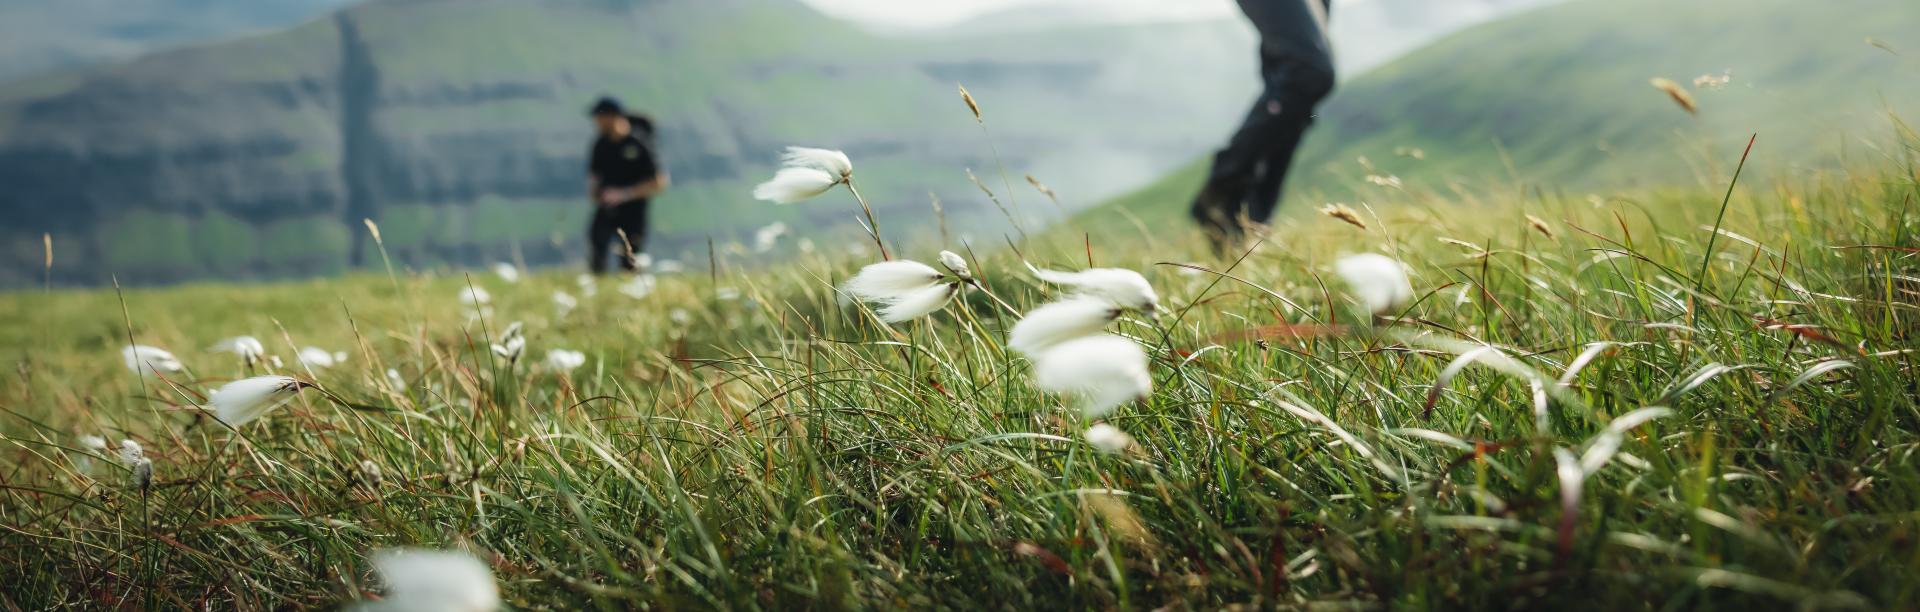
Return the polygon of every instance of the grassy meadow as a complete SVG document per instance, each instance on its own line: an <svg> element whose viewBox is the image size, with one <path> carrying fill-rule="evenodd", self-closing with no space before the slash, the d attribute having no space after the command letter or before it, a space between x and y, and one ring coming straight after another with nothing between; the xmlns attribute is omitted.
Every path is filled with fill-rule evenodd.
<svg viewBox="0 0 1920 612"><path fill-rule="evenodd" d="M930 317L889 326L833 289L872 257L835 245L759 267L720 263L659 276L650 295L631 298L610 278L585 297L571 270L539 272L512 284L490 273L364 272L344 278L247 286L199 284L160 289L23 291L0 296L0 342L10 363L0 400L0 608L325 609L379 596L366 554L400 545L464 549L487 562L511 609L739 608L1894 609L1920 606L1920 409L1915 388L1920 186L1908 152L1840 171L1745 178L1731 191L1733 158L1698 186L1573 195L1521 189L1379 189L1350 224L1293 200L1270 236L1240 256L1214 259L1174 214L1189 192L1163 183L1129 201L1157 200L1161 217L1143 219L1138 205L1101 208L1018 244L956 244L983 285ZM1162 297L1159 317L1129 314L1107 328L1148 348L1154 391L1103 419L1136 439L1125 452L1100 452L1081 437L1090 424L1070 400L1036 390L1029 362L1004 346L1016 316L1059 295L1027 273L1022 259L1047 268L1124 267L1144 273ZM250 373L235 356L206 348L241 333L260 337L288 373L319 385L264 419L232 430L194 409L212 388ZM1330 263L1354 252L1383 252L1408 264L1417 301L1377 322L1361 312ZM139 378L118 353L130 340L174 350L188 370L162 378ZM86 449L79 436L138 440L154 467L148 489L111 452ZM523 322L529 350L516 364L486 348L513 321ZM297 348L347 352L345 363L312 371L292 364ZM541 364L555 347L584 351L587 365L564 373ZM490 313L473 317L457 298L471 283L491 293ZM933 263L938 240L900 241L895 255ZM845 191L798 206L852 208ZM568 291L580 305L563 317L550 296ZM1027 191L1011 207L1047 205Z"/></svg>

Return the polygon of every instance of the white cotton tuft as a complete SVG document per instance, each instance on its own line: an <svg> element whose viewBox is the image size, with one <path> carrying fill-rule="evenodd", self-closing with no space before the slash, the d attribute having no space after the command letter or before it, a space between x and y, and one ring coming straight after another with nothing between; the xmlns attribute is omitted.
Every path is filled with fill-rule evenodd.
<svg viewBox="0 0 1920 612"><path fill-rule="evenodd" d="M497 262L492 265L492 271L503 280L508 283L518 283L521 277L520 270L512 264L504 262Z"/></svg>
<svg viewBox="0 0 1920 612"><path fill-rule="evenodd" d="M390 549L376 552L371 557L372 564L386 587L386 593L382 601L368 605L368 609L443 612L487 612L498 609L501 604L498 588L490 569L484 562L465 552L421 549Z"/></svg>
<svg viewBox="0 0 1920 612"><path fill-rule="evenodd" d="M782 165L787 167L816 169L827 173L841 180L851 177L853 170L852 163L846 154L841 151L828 149L788 146L782 158Z"/></svg>
<svg viewBox="0 0 1920 612"><path fill-rule="evenodd" d="M397 369L389 368L385 373L387 381L393 392L403 392L408 386L405 380Z"/></svg>
<svg viewBox="0 0 1920 612"><path fill-rule="evenodd" d="M556 313L556 318L566 318L578 305L578 301L574 296L562 290L555 290L552 295L551 299L555 307Z"/></svg>
<svg viewBox="0 0 1920 612"><path fill-rule="evenodd" d="M316 347L309 346L301 349L297 354L297 359L300 364L308 368L329 368L345 361L348 356L343 352L332 352Z"/></svg>
<svg viewBox="0 0 1920 612"><path fill-rule="evenodd" d="M459 300L463 305L472 306L484 306L490 304L491 300L490 293L483 288L476 286L461 288L459 295Z"/></svg>
<svg viewBox="0 0 1920 612"><path fill-rule="evenodd" d="M1099 423L1092 426L1084 432L1084 437L1089 444L1102 451L1112 453L1118 453L1123 452L1134 444L1134 439L1128 434L1116 427L1105 423Z"/></svg>
<svg viewBox="0 0 1920 612"><path fill-rule="evenodd" d="M771 251L778 245L779 239L789 233L789 227L783 222L775 222L756 230L754 238L754 252L759 253L766 253Z"/></svg>
<svg viewBox="0 0 1920 612"><path fill-rule="evenodd" d="M1120 314L1120 308L1105 299L1081 296L1057 301L1030 310L1009 331L1008 347L1032 358L1051 346L1067 340L1097 334Z"/></svg>
<svg viewBox="0 0 1920 612"><path fill-rule="evenodd" d="M669 317L670 321L678 325L688 325L692 320L692 316L690 312L683 308L674 308L669 311Z"/></svg>
<svg viewBox="0 0 1920 612"><path fill-rule="evenodd" d="M129 369L144 376L153 375L157 373L175 373L184 369L184 365L170 352L156 347L144 345L131 345L123 349L122 353L124 362Z"/></svg>
<svg viewBox="0 0 1920 612"><path fill-rule="evenodd" d="M206 408L213 412L215 417L223 423L236 428L261 417L291 401L300 390L311 385L289 376L261 376L229 382L211 394Z"/></svg>
<svg viewBox="0 0 1920 612"><path fill-rule="evenodd" d="M635 299L643 299L651 295L656 286L656 278L650 274L639 274L634 276L627 282L618 287L621 293Z"/></svg>
<svg viewBox="0 0 1920 612"><path fill-rule="evenodd" d="M898 323L930 314L946 306L958 290L958 285L949 283L931 286L906 294L886 305L879 313L882 320L889 323Z"/></svg>
<svg viewBox="0 0 1920 612"><path fill-rule="evenodd" d="M972 280L973 276L965 259L954 252L942 250L939 255L939 262L952 273L963 280Z"/></svg>
<svg viewBox="0 0 1920 612"><path fill-rule="evenodd" d="M263 358L265 354L264 344L253 336L238 336L220 340L210 347L210 351L233 353L241 357L243 361L251 364Z"/></svg>
<svg viewBox="0 0 1920 612"><path fill-rule="evenodd" d="M524 353L526 345L526 339L523 333L523 323L516 321L510 324L500 335L496 342L491 345L491 350L495 355L507 360L511 363L517 362Z"/></svg>
<svg viewBox="0 0 1920 612"><path fill-rule="evenodd" d="M896 323L926 315L943 308L959 290L961 284L949 281L946 275L925 264L908 260L895 260L868 265L841 285L841 290L847 295L860 300L881 305L880 317L884 322Z"/></svg>
<svg viewBox="0 0 1920 612"><path fill-rule="evenodd" d="M79 436L78 440L79 444L83 449L96 452L103 452L108 448L106 439L100 436L87 434Z"/></svg>
<svg viewBox="0 0 1920 612"><path fill-rule="evenodd" d="M1144 350L1134 341L1118 336L1102 334L1062 342L1047 349L1033 359L1035 386L1045 391L1071 395L1081 399L1083 414L1090 418L1099 418L1130 401L1150 395L1152 383Z"/></svg>
<svg viewBox="0 0 1920 612"><path fill-rule="evenodd" d="M1379 254L1368 253L1342 257L1335 262L1334 267L1337 274L1343 278L1363 306L1371 313L1377 315L1390 314L1410 302L1415 297L1405 267L1398 260Z"/></svg>
<svg viewBox="0 0 1920 612"><path fill-rule="evenodd" d="M597 292L598 279L594 276L590 274L581 274L576 277L576 283L580 290L582 296L590 298L595 296Z"/></svg>
<svg viewBox="0 0 1920 612"><path fill-rule="evenodd" d="M547 353L543 363L547 369L559 372L569 372L584 365L586 361L586 357L583 352L564 349L551 349Z"/></svg>
<svg viewBox="0 0 1920 612"><path fill-rule="evenodd" d="M843 291L861 300L872 302L889 302L900 299L904 295L936 285L944 275L930 266L910 260L896 260L872 264L864 267L840 286Z"/></svg>
<svg viewBox="0 0 1920 612"><path fill-rule="evenodd" d="M753 197L758 200L769 201L781 204L790 204L806 200L821 195L836 185L838 181L835 177L822 170L811 168L781 168L772 179L755 187Z"/></svg>
<svg viewBox="0 0 1920 612"><path fill-rule="evenodd" d="M1123 307L1151 314L1155 313L1158 307L1157 294L1145 278L1136 271L1116 268L1096 268L1075 272L1045 270L1033 267L1029 263L1029 268L1036 277L1049 283L1070 287L1077 294L1103 298Z"/></svg>
<svg viewBox="0 0 1920 612"><path fill-rule="evenodd" d="M118 450L118 455L122 463L130 467L145 459L143 447L136 441L129 439L123 439Z"/></svg>

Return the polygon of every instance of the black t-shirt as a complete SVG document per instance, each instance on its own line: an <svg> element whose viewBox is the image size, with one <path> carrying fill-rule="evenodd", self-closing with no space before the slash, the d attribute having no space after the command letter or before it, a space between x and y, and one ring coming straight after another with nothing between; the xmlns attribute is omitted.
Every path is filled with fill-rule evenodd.
<svg viewBox="0 0 1920 612"><path fill-rule="evenodd" d="M654 179L658 169L653 150L651 132L644 119L630 118L632 128L627 136L615 139L602 136L595 139L590 156L590 172L599 179L602 187L632 187Z"/></svg>

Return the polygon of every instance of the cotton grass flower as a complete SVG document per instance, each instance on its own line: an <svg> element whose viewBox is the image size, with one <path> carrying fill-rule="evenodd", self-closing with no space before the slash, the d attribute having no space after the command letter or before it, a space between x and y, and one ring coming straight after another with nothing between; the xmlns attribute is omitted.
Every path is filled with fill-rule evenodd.
<svg viewBox="0 0 1920 612"><path fill-rule="evenodd" d="M244 363L250 366L260 361L265 355L265 349L263 343L255 337L249 336L237 336L220 340L211 347L210 351L233 353L241 357Z"/></svg>
<svg viewBox="0 0 1920 612"><path fill-rule="evenodd" d="M788 146L782 158L782 166L789 167L814 168L826 172L843 181L852 178L853 166L849 158L844 152L830 149Z"/></svg>
<svg viewBox="0 0 1920 612"><path fill-rule="evenodd" d="M1114 335L1100 334L1061 342L1046 349L1034 360L1034 384L1045 391L1073 396L1080 399L1082 413L1091 419L1105 416L1127 402L1150 395L1152 383L1144 350L1132 340Z"/></svg>
<svg viewBox="0 0 1920 612"><path fill-rule="evenodd" d="M656 287L656 278L650 274L637 274L618 288L621 293L635 299L644 299L651 295Z"/></svg>
<svg viewBox="0 0 1920 612"><path fill-rule="evenodd" d="M123 439L118 448L118 456L122 464L130 467L145 459L143 447L136 441L129 439Z"/></svg>
<svg viewBox="0 0 1920 612"><path fill-rule="evenodd" d="M825 193L839 183L838 179L825 171L813 168L781 168L772 179L756 186L752 193L754 199L783 204L791 204L811 199Z"/></svg>
<svg viewBox="0 0 1920 612"><path fill-rule="evenodd" d="M120 460L130 471L130 483L131 487L144 492L150 488L152 479L152 462L145 457L143 449L140 444L130 439L122 440L118 453Z"/></svg>
<svg viewBox="0 0 1920 612"><path fill-rule="evenodd" d="M484 318L492 315L491 300L491 294L479 286L470 286L461 288L458 298L470 318Z"/></svg>
<svg viewBox="0 0 1920 612"><path fill-rule="evenodd" d="M297 354L298 362L303 366L310 369L320 369L329 368L345 362L348 358L348 353L337 351L331 352L318 347L309 346L301 349Z"/></svg>
<svg viewBox="0 0 1920 612"><path fill-rule="evenodd" d="M1093 419L1104 415L1125 403L1152 393L1146 352L1133 340L1100 332L1103 327L1131 308L1151 315L1159 308L1157 294L1143 276L1129 269L1099 268L1070 273L1028 267L1041 280L1070 288L1070 297L1030 310L1009 332L1008 347L1027 356L1034 366L1033 379L1036 387L1049 392L1072 395L1081 399L1083 413Z"/></svg>
<svg viewBox="0 0 1920 612"><path fill-rule="evenodd" d="M212 412L215 418L231 427L239 427L257 419L287 404L303 389L314 385L292 377L275 375L254 377L231 382L224 385L211 395L205 408Z"/></svg>
<svg viewBox="0 0 1920 612"><path fill-rule="evenodd" d="M547 369L557 372L569 372L584 365L586 361L585 353L578 351L563 349L552 349L547 352L543 364Z"/></svg>
<svg viewBox="0 0 1920 612"><path fill-rule="evenodd" d="M1370 313L1376 315L1390 314L1413 300L1414 294L1405 268L1398 260L1372 252L1339 258L1334 265L1335 271L1348 285L1363 306Z"/></svg>
<svg viewBox="0 0 1920 612"><path fill-rule="evenodd" d="M521 322L515 321L505 329L498 340L491 344L491 350L497 356L506 360L511 364L516 363L524 353L526 346L526 341L523 331L523 326Z"/></svg>
<svg viewBox="0 0 1920 612"><path fill-rule="evenodd" d="M581 274L576 277L575 281L583 297L592 298L597 294L598 279L594 276L590 274Z"/></svg>
<svg viewBox="0 0 1920 612"><path fill-rule="evenodd" d="M841 290L858 300L882 306L879 312L881 320L890 323L898 323L927 315L944 307L958 291L964 281L958 277L943 273L925 264L908 260L894 260L867 265L841 285Z"/></svg>
<svg viewBox="0 0 1920 612"><path fill-rule="evenodd" d="M1101 298L1121 307L1153 315L1158 309L1158 297L1151 285L1141 274L1132 270L1116 268L1096 268L1083 270L1079 272L1068 272L1039 269L1028 264L1030 271L1039 279L1052 284L1068 287L1074 294Z"/></svg>
<svg viewBox="0 0 1920 612"><path fill-rule="evenodd" d="M459 301L464 305L471 307L486 306L491 304L491 296L489 292L483 288L478 286L470 286L461 288L459 295Z"/></svg>
<svg viewBox="0 0 1920 612"><path fill-rule="evenodd" d="M939 254L939 262L958 278L964 281L970 281L974 279L965 259L952 251L943 250Z"/></svg>
<svg viewBox="0 0 1920 612"><path fill-rule="evenodd" d="M145 493L151 488L153 475L153 465L150 459L141 458L131 466L131 487Z"/></svg>
<svg viewBox="0 0 1920 612"><path fill-rule="evenodd" d="M771 251L778 245L779 239L789 233L789 226L783 222L775 222L756 230L754 238L754 252L763 254Z"/></svg>
<svg viewBox="0 0 1920 612"><path fill-rule="evenodd" d="M512 264L504 262L496 262L491 267L492 271L505 282L510 283L518 283L521 278L520 270Z"/></svg>
<svg viewBox="0 0 1920 612"><path fill-rule="evenodd" d="M578 300L572 295L563 290L555 290L552 295L551 299L555 307L556 313L556 318L566 318L572 311L578 307Z"/></svg>
<svg viewBox="0 0 1920 612"><path fill-rule="evenodd" d="M124 362L129 369L144 376L150 376L159 373L171 374L184 370L184 365L170 352L160 348L146 345L132 345L124 348L122 352Z"/></svg>
<svg viewBox="0 0 1920 612"><path fill-rule="evenodd" d="M1030 310L1009 331L1008 347L1032 358L1038 358L1046 349L1065 341L1097 334L1109 323L1116 319L1123 309L1104 298L1081 296L1050 303Z"/></svg>
<svg viewBox="0 0 1920 612"><path fill-rule="evenodd" d="M958 283L948 283L925 288L905 294L883 307L879 313L882 320L891 323L902 322L928 315L945 307L957 293L960 286Z"/></svg>
<svg viewBox="0 0 1920 612"><path fill-rule="evenodd" d="M1120 453L1125 451L1135 443L1134 439L1128 434L1116 427L1105 423L1098 423L1088 428L1083 434L1086 441L1097 449L1109 453Z"/></svg>
<svg viewBox="0 0 1920 612"><path fill-rule="evenodd" d="M421 549L390 549L373 553L370 558L376 573L387 588L384 600L365 606L373 610L450 612L486 612L498 609L501 604L498 588L490 569L484 562L465 552Z"/></svg>

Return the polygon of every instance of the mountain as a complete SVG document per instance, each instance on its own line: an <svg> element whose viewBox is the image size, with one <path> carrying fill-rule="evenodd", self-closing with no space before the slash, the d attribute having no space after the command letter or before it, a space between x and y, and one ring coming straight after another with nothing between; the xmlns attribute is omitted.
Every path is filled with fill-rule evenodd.
<svg viewBox="0 0 1920 612"><path fill-rule="evenodd" d="M1563 0L1334 0L1329 28L1337 67L1343 79L1354 77L1445 35L1473 25ZM1087 26L1146 19L1158 20L1239 19L1234 0L1187 0L1177 3L1137 0L1128 3L1115 0L1047 0L994 11L928 34L939 35L966 35L1044 30L1070 26Z"/></svg>
<svg viewBox="0 0 1920 612"><path fill-rule="evenodd" d="M862 187L898 240L911 237L904 228L934 228L930 193L942 199L955 230L982 232L976 242L996 242L1007 222L963 172L970 167L1029 228L1057 211L1023 182L1028 172L1051 184L1069 206L1143 183L1204 149L1252 94L1251 35L1235 22L1105 26L948 38L878 36L819 14L794 0L375 0L283 32L159 53L128 63L52 74L0 87L0 254L0 286L40 282L43 232L52 234L55 283L156 283L208 277L249 278L327 274L379 259L360 220L376 220L388 252L404 265L469 264L517 257L534 264L577 258L587 210L582 194L588 101L606 92L654 115L677 188L654 203L658 253L704 252L710 236L723 244L775 219L800 227L849 227L855 208L842 194L787 208L751 201L747 195L789 143L844 148L857 160ZM991 140L957 98L962 82L980 99Z"/></svg>
<svg viewBox="0 0 1920 612"><path fill-rule="evenodd" d="M0 82L63 68L126 59L161 48L289 26L357 0L0 0L0 71Z"/></svg>
<svg viewBox="0 0 1920 612"><path fill-rule="evenodd" d="M1440 2L1429 0L1347 0L1335 2L1329 28L1339 70L1346 76L1357 76L1430 43L1439 38L1465 28L1564 0L1451 0Z"/></svg>
<svg viewBox="0 0 1920 612"><path fill-rule="evenodd" d="M1342 85L1325 104L1291 175L1284 209L1299 213L1328 201L1355 198L1382 206L1407 199L1398 188L1368 184L1366 177L1395 178L1408 190L1450 192L1453 185L1535 187L1550 192L1725 180L1751 134L1759 136L1742 182L1808 176L1811 170L1918 154L1889 147L1899 127L1888 117L1920 118L1920 47L1910 33L1920 31L1920 7L1903 0L1838 0L1816 4L1789 0L1578 0L1465 30ZM1199 184L1205 163L1197 162L1113 204L1150 224L1176 222ZM1690 89L1699 113L1691 116L1648 81L1666 77ZM1728 79L1723 86L1693 85L1696 75Z"/></svg>

